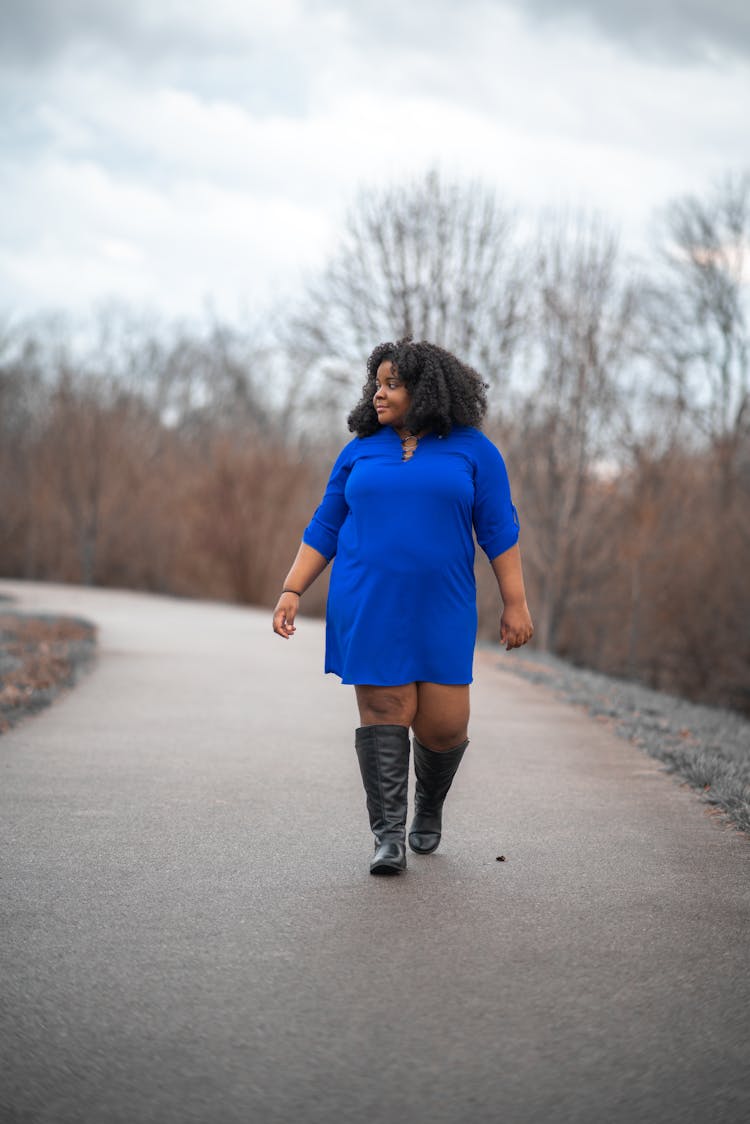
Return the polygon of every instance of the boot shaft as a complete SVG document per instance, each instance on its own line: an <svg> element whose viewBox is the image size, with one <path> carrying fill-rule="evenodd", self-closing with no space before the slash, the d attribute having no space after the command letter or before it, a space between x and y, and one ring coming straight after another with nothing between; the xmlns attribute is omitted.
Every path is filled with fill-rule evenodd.
<svg viewBox="0 0 750 1124"><path fill-rule="evenodd" d="M415 770L417 781L415 793L415 808L417 812L432 814L439 813L469 743L469 739L450 750L440 752L431 750L421 744L415 736L413 742Z"/></svg>
<svg viewBox="0 0 750 1124"><path fill-rule="evenodd" d="M378 843L389 840L404 841L407 810L408 780L410 747L408 727L393 725L373 725L357 728L355 736L355 746L364 787L371 829Z"/></svg>

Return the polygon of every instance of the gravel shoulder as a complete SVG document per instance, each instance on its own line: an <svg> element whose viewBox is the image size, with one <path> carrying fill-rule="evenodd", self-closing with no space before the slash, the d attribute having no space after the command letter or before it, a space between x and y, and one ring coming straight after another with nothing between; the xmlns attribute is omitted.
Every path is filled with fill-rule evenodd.
<svg viewBox="0 0 750 1124"><path fill-rule="evenodd" d="M533 683L545 685L569 703L584 708L589 714L644 751L699 792L702 800L742 831L750 834L750 721L734 711L694 704L684 699L650 689L641 685L576 667L551 655L525 652L492 660L498 670L519 676ZM484 659L493 650L484 648Z"/></svg>

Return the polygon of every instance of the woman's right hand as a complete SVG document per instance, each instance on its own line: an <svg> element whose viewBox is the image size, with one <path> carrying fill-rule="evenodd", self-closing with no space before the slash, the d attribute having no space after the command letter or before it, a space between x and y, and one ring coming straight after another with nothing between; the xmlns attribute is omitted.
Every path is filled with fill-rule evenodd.
<svg viewBox="0 0 750 1124"><path fill-rule="evenodd" d="M296 630L294 622L299 605L299 595L290 592L286 592L281 594L274 611L273 618L273 632L285 639L290 638Z"/></svg>

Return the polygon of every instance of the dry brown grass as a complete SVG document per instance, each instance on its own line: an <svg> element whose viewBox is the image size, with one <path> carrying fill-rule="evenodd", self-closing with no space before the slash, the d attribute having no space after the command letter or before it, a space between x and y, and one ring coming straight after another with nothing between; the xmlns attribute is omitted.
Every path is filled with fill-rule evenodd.
<svg viewBox="0 0 750 1124"><path fill-rule="evenodd" d="M35 712L50 704L61 690L74 684L79 676L92 662L96 644L96 631L93 625L80 619L55 616L23 615L7 611L0 614L0 733L5 732L25 715Z"/></svg>

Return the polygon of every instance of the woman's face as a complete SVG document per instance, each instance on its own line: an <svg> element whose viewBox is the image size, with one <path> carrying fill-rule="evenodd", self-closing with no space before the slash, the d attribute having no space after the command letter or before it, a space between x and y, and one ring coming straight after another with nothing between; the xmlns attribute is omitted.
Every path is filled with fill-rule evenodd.
<svg viewBox="0 0 750 1124"><path fill-rule="evenodd" d="M373 404L381 425L390 425L397 429L403 427L405 418L411 405L411 398L407 390L390 361L386 360L379 365L376 376L377 388L373 398Z"/></svg>

